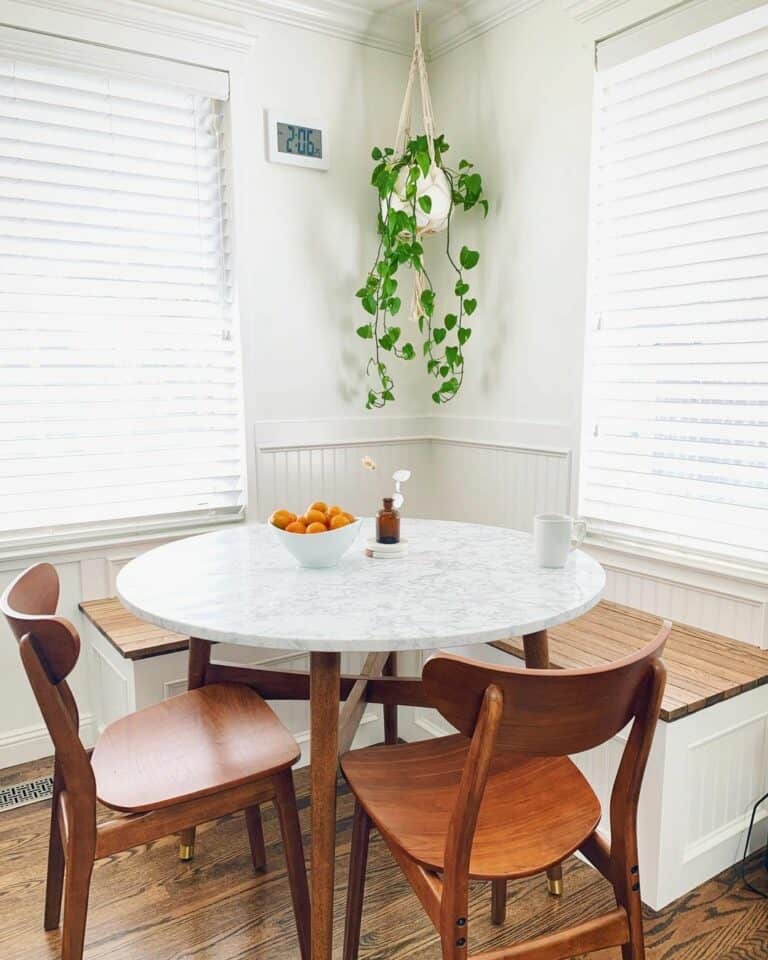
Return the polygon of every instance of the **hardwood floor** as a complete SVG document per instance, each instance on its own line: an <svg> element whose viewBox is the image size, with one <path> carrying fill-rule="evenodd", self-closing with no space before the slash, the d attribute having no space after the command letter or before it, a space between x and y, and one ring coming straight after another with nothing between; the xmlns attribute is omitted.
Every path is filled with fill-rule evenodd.
<svg viewBox="0 0 768 960"><path fill-rule="evenodd" d="M277 821L272 808L265 807L264 825L269 871L256 875L252 869L244 820L238 815L200 829L195 861L186 865L177 859L175 838L168 838L95 865L84 960L298 960L298 951ZM658 914L645 914L648 960L761 960L768 957L768 902L747 891L731 869ZM0 957L4 960L55 960L59 950L59 933L45 934L42 928L43 885L49 805L40 803L0 814ZM574 859L565 866L565 895L561 902L548 896L543 877L509 884L508 921L504 929L491 926L489 885L480 883L472 890L472 949L497 947L599 913L612 899L608 885L597 873ZM439 945L433 929L385 848L374 832L370 854L368 880L362 926L361 960L439 960ZM352 801L344 788L339 796L335 955L339 955L351 827ZM47 774L51 765L44 761L0 773L0 785ZM297 773L302 824L308 849L308 770ZM603 951L588 960L620 960L620 951ZM756 882L768 884L760 865L754 871Z"/></svg>

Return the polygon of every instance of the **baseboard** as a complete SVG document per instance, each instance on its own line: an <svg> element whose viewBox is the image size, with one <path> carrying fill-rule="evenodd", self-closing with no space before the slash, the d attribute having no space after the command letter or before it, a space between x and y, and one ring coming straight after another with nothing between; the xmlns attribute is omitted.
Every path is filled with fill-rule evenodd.
<svg viewBox="0 0 768 960"><path fill-rule="evenodd" d="M53 745L46 727L41 724L16 729L0 735L0 770L53 755ZM96 739L94 718L90 713L80 718L80 738L86 748L92 747Z"/></svg>

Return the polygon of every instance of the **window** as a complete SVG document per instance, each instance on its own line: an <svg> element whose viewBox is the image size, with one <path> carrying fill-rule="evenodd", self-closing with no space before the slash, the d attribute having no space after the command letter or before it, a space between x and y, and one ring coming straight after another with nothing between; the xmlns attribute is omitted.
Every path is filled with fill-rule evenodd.
<svg viewBox="0 0 768 960"><path fill-rule="evenodd" d="M241 516L244 498L239 358L231 290L223 121L227 75L179 64L179 83L166 83L147 73L141 59L101 48L101 54L115 69L77 69L45 60L26 62L0 58L0 538L5 543L74 536L82 530L169 527ZM158 60L153 71L167 75L174 65Z"/></svg>
<svg viewBox="0 0 768 960"><path fill-rule="evenodd" d="M758 566L765 565L768 548L768 7L762 7L596 73L590 279L580 506L591 527L609 538L632 539Z"/></svg>

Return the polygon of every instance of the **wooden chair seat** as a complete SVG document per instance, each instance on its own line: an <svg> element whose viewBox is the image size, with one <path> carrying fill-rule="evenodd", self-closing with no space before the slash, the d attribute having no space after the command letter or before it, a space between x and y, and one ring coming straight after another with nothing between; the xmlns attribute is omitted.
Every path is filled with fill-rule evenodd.
<svg viewBox="0 0 768 960"><path fill-rule="evenodd" d="M499 752L493 758L480 810L470 858L470 877L486 879L521 877L536 874L570 856L596 828L601 816L600 803L585 779L569 758L518 756ZM432 741L362 749L342 757L342 768L351 788L378 830L412 859L431 870L442 872L445 866L446 839L470 745L469 738L457 734Z"/></svg>
<svg viewBox="0 0 768 960"><path fill-rule="evenodd" d="M115 810L133 813L147 812L199 798L266 777L292 766L300 756L300 748L270 708L256 692L240 684L215 684L179 695L120 719L105 729L92 754L97 796L101 803Z"/></svg>

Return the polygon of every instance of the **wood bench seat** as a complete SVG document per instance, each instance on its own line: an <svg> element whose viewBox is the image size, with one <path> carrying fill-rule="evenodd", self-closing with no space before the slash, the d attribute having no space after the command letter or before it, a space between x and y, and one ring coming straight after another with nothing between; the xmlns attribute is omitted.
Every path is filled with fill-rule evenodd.
<svg viewBox="0 0 768 960"><path fill-rule="evenodd" d="M158 627L140 619L128 611L117 598L82 601L78 607L104 638L127 660L141 660L165 654L188 650L189 637Z"/></svg>
<svg viewBox="0 0 768 960"><path fill-rule="evenodd" d="M748 644L689 626L674 624L664 655L668 678L660 718L666 722L672 722L768 682L768 653ZM549 629L550 665L560 669L594 666L623 657L647 643L658 631L662 618L611 602L602 601L592 610L577 620ZM495 648L522 658L522 640L493 642Z"/></svg>

